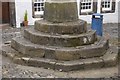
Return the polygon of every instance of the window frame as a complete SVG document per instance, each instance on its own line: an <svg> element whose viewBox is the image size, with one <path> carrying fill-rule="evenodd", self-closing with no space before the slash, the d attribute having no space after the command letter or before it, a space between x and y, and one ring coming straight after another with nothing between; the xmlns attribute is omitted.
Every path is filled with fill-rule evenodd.
<svg viewBox="0 0 120 80"><path fill-rule="evenodd" d="M102 3L103 0L101 2L101 13L114 13L115 11L116 0L113 0L111 1L111 5L110 9L103 9L102 6L103 1Z"/></svg>
<svg viewBox="0 0 120 80"><path fill-rule="evenodd" d="M98 6L99 5L97 5L99 0L92 0L92 2L91 7L92 7L91 11L89 10L87 10L81 11L81 0L77 0L78 8L79 13L77 14L82 15L90 15L94 13L97 13L98 8L97 9ZM115 6L116 8L115 4L116 6L116 0L112 0L111 4L111 8L109 10L105 9L107 10L103 10L102 5L102 1L104 0L101 0L101 5L99 7L100 7L100 13L114 13L115 11ZM32 0L32 12L33 18L43 18L44 11L38 12L35 13L34 8L34 0ZM45 3L45 0L44 1Z"/></svg>
<svg viewBox="0 0 120 80"><path fill-rule="evenodd" d="M32 0L32 17L35 18L43 18L44 11L35 11L35 10L34 7L35 9L34 4L38 2L33 2L36 0ZM45 2L45 1L46 0L42 1Z"/></svg>
<svg viewBox="0 0 120 80"><path fill-rule="evenodd" d="M79 11L79 15L90 15L97 12L97 2L93 0L91 2L91 7L93 7L89 10L87 10L81 11L81 0L79 3L79 7L80 5L79 9L80 13Z"/></svg>

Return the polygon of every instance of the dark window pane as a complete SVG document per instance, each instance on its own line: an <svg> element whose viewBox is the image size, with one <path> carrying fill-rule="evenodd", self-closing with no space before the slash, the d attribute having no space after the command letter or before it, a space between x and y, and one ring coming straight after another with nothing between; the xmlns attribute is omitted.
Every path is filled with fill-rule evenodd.
<svg viewBox="0 0 120 80"><path fill-rule="evenodd" d="M107 6L108 5L105 5L105 9Z"/></svg>
<svg viewBox="0 0 120 80"><path fill-rule="evenodd" d="M104 3L107 4L107 2Z"/></svg>
<svg viewBox="0 0 120 80"><path fill-rule="evenodd" d="M83 7L80 8L83 9Z"/></svg>
<svg viewBox="0 0 120 80"><path fill-rule="evenodd" d="M82 8L85 9L85 7Z"/></svg>
<svg viewBox="0 0 120 80"><path fill-rule="evenodd" d="M37 10L37 8L33 8L35 9L36 12Z"/></svg>
<svg viewBox="0 0 120 80"><path fill-rule="evenodd" d="M91 6L89 6L89 9L91 9Z"/></svg>
<svg viewBox="0 0 120 80"><path fill-rule="evenodd" d="M44 11L44 7L41 7L42 11Z"/></svg>
<svg viewBox="0 0 120 80"><path fill-rule="evenodd" d="M104 4L102 4L102 7L104 7Z"/></svg>
<svg viewBox="0 0 120 80"><path fill-rule="evenodd" d="M40 3L38 3L38 6L40 6Z"/></svg>
<svg viewBox="0 0 120 80"><path fill-rule="evenodd" d="M83 5L83 3L80 4Z"/></svg>
<svg viewBox="0 0 120 80"><path fill-rule="evenodd" d="M44 3L41 3L41 6L44 6Z"/></svg>
<svg viewBox="0 0 120 80"><path fill-rule="evenodd" d="M38 8L38 11L40 11L40 8Z"/></svg>
<svg viewBox="0 0 120 80"><path fill-rule="evenodd" d="M37 3L35 3L34 5L36 8L37 4Z"/></svg>
<svg viewBox="0 0 120 80"><path fill-rule="evenodd" d="M86 5L89 5L87 2Z"/></svg>
<svg viewBox="0 0 120 80"><path fill-rule="evenodd" d="M91 3L88 4L91 5Z"/></svg>
<svg viewBox="0 0 120 80"><path fill-rule="evenodd" d="M86 9L88 9L88 6L86 6Z"/></svg>

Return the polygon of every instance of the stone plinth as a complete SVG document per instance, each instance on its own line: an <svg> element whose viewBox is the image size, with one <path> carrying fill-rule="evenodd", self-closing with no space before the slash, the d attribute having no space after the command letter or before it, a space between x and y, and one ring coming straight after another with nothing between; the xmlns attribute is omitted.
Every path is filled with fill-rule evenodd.
<svg viewBox="0 0 120 80"><path fill-rule="evenodd" d="M72 34L71 35L84 33L87 32L87 25L86 27L87 23L88 22L81 20L79 20L71 22L56 23L55 23L44 20L38 20L40 21L36 21L35 24L35 30L37 30L41 32L53 34L70 34L68 35Z"/></svg>
<svg viewBox="0 0 120 80"><path fill-rule="evenodd" d="M112 66L116 65L117 60L117 56L116 51L111 51L115 49L113 49L109 48L109 40L104 37L100 37L96 35L96 31L92 30L87 31L87 22L82 20L79 20L78 17L77 5L76 0L46 0L45 5L45 9L44 18L43 20L35 21L35 27L32 27L24 30L24 35L21 37L17 37L12 40L11 45L13 49L17 51L17 52L14 56L9 53L7 55L14 59L12 60L17 63L22 63L31 66L35 66L40 67L49 68L57 70L61 69L64 71L68 71L82 69L100 68L105 67Z"/></svg>

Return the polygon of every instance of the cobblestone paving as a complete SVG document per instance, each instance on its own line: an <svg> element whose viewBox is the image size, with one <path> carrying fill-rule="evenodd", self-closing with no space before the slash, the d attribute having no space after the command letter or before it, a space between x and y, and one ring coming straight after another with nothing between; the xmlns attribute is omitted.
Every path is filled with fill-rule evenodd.
<svg viewBox="0 0 120 80"><path fill-rule="evenodd" d="M97 70L80 71L64 72L56 71L49 69L39 68L24 66L12 63L12 61L6 57L2 57L1 59L0 57L0 62L2 59L2 65L0 63L0 66L2 66L2 76L4 78L86 78L84 77L91 78L96 78L103 77L101 78L105 77L107 78L114 77L114 78L118 77L117 72L118 72L118 68L116 67L108 68ZM104 31L105 33L109 33L110 35L110 39L112 44L112 40L114 45L118 44L117 39L118 41L118 31L117 27L118 28L117 24L106 24L108 25L104 25ZM2 34L3 34L1 38L2 38L3 41L1 42L8 44L10 41L12 37L19 36L20 34L20 32L22 32L24 28L20 29L13 29L3 30ZM90 25L88 25L88 28L90 28ZM113 40L114 38L116 40ZM1 54L0 56L1 58Z"/></svg>

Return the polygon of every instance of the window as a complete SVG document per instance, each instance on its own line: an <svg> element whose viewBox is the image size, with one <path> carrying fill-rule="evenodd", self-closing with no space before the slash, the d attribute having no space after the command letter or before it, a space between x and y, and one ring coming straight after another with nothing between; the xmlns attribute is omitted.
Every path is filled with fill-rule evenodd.
<svg viewBox="0 0 120 80"><path fill-rule="evenodd" d="M102 0L102 9L103 11L107 11L112 9L112 0Z"/></svg>
<svg viewBox="0 0 120 80"><path fill-rule="evenodd" d="M81 0L81 13L86 12L92 12L93 10L93 0Z"/></svg>
<svg viewBox="0 0 120 80"><path fill-rule="evenodd" d="M101 5L102 9L101 11L102 13L105 12L103 13L111 12L115 12L115 0L102 0Z"/></svg>
<svg viewBox="0 0 120 80"><path fill-rule="evenodd" d="M99 12L104 13L110 13L115 12L115 0L79 0L80 2L80 7L79 11L81 15L83 14L84 15L96 13L98 12L99 14ZM99 4L101 5L98 5Z"/></svg>
<svg viewBox="0 0 120 80"><path fill-rule="evenodd" d="M33 0L33 11L34 17L36 17L42 15L43 15L44 9L44 0Z"/></svg>
<svg viewBox="0 0 120 80"><path fill-rule="evenodd" d="M77 1L78 5L78 10L80 15L84 14L82 15L87 15L90 14L88 15L99 12L104 13L108 13L115 12L115 1L117 0L77 0L78 2ZM33 0L32 4L33 8L32 11L33 9L33 17L35 18L39 17L43 17L44 9L44 4L45 0ZM101 5L98 5L99 4Z"/></svg>
<svg viewBox="0 0 120 80"><path fill-rule="evenodd" d="M96 12L97 12L97 2L96 2L93 0L79 0L80 2L80 8L79 12L82 16L83 13L83 15L92 14Z"/></svg>

